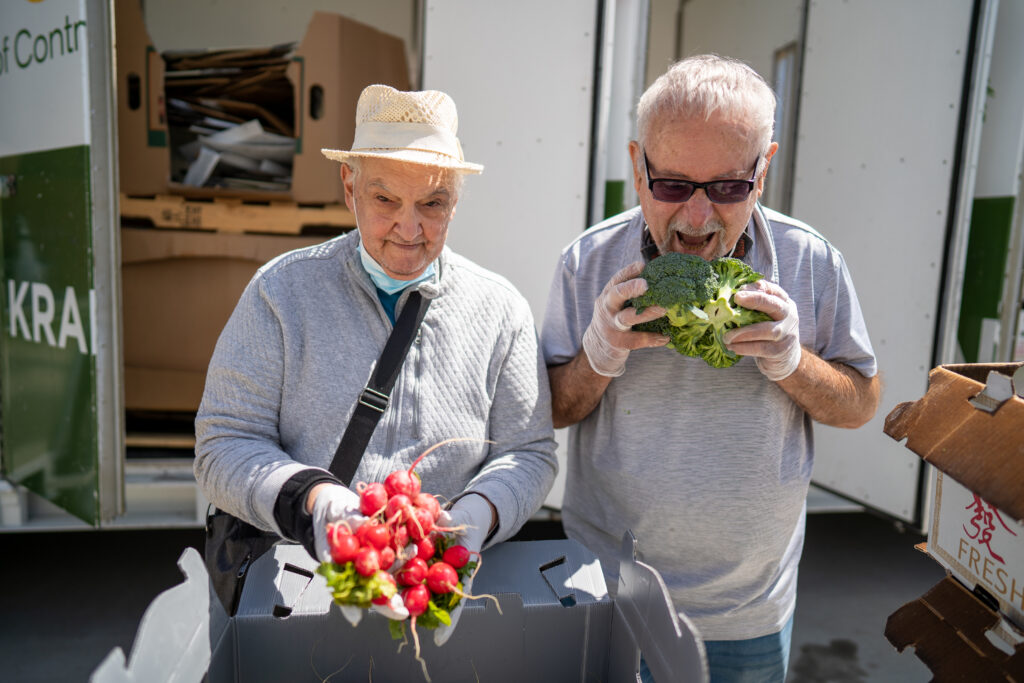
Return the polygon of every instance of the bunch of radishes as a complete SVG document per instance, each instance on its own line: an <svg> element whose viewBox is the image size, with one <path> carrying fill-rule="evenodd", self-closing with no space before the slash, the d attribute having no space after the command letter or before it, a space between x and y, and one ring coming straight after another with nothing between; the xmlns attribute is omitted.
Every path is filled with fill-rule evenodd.
<svg viewBox="0 0 1024 683"><path fill-rule="evenodd" d="M475 571L479 561L471 561L472 552L456 542L458 529L440 526L441 507L436 497L422 491L419 477L414 470L421 460L442 442L425 451L407 470L397 470L388 475L383 483L357 484L356 489L360 496L360 512L366 519L354 530L344 522L329 525L327 535L333 562L322 564L318 571L325 577L336 603L364 608L391 603L393 596L399 591L404 606L408 611L416 640L415 625L432 628L451 624L450 613L462 598L487 597L493 596L470 596L463 592L463 581ZM404 638L404 622L399 619L390 621L393 637Z"/></svg>

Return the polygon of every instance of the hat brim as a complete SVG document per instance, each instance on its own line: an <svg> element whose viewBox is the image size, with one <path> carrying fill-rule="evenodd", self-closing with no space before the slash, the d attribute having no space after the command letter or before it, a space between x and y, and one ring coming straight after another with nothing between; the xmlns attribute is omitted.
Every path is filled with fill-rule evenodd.
<svg viewBox="0 0 1024 683"><path fill-rule="evenodd" d="M345 162L351 157L388 159L428 166L451 169L461 173L470 174L478 174L482 172L484 167L482 165L458 160L447 155L417 150L404 149L368 151L352 151L329 149L324 148L320 150L326 158L336 161Z"/></svg>

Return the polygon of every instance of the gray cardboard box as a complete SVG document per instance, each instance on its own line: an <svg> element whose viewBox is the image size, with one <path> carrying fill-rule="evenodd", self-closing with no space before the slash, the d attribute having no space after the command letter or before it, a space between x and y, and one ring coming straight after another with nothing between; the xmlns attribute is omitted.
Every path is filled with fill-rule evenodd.
<svg viewBox="0 0 1024 683"><path fill-rule="evenodd" d="M599 560L584 547L570 540L509 542L487 550L472 588L473 594L495 594L501 606L501 614L490 599L467 602L455 633L443 647L433 646L432 633L420 628L421 655L431 680L443 683L505 681L636 681L641 651L658 681L707 681L703 644L695 628L672 608L663 581L656 571L635 559L634 541L628 532L624 541L617 597L609 597ZM410 640L404 647L390 637L386 619L375 613L366 614L356 628L351 626L332 602L322 577L314 573L316 564L300 546L280 544L253 564L236 616L228 618L213 593L199 553L188 548L178 562L187 580L157 597L143 617L129 662L119 648L112 651L91 676L95 683L208 680L212 683L244 681L426 681Z"/></svg>

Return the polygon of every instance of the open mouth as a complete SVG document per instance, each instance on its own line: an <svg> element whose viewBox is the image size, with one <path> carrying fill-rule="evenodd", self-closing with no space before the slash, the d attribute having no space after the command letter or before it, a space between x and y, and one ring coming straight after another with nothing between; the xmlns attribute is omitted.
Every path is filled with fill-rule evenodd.
<svg viewBox="0 0 1024 683"><path fill-rule="evenodd" d="M674 231L673 240L680 251L687 253L698 253L704 251L711 242L717 233L711 232L698 235L687 234L680 231Z"/></svg>

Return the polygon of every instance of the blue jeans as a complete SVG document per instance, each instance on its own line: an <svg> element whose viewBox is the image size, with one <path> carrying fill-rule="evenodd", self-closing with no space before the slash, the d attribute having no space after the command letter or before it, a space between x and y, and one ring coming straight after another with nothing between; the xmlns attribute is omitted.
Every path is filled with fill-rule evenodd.
<svg viewBox="0 0 1024 683"><path fill-rule="evenodd" d="M792 616L780 632L748 640L720 641L705 641L705 646L711 683L784 683L787 674L793 624ZM656 683L645 662L641 657L640 675L642 683Z"/></svg>

